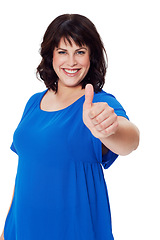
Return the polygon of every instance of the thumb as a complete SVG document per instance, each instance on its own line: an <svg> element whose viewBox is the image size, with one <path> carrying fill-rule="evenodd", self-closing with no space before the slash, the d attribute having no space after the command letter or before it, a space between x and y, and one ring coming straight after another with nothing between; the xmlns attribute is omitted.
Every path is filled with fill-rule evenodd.
<svg viewBox="0 0 160 240"><path fill-rule="evenodd" d="M94 94L94 89L92 84L87 84L85 88L85 97L84 108L86 109L90 109L91 108Z"/></svg>

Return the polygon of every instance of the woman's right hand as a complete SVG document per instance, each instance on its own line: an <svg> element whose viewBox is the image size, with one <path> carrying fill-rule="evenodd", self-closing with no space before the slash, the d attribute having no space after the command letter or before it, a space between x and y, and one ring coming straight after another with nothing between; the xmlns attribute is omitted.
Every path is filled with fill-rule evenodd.
<svg viewBox="0 0 160 240"><path fill-rule="evenodd" d="M4 240L4 233L2 233L1 237L0 235L0 240Z"/></svg>

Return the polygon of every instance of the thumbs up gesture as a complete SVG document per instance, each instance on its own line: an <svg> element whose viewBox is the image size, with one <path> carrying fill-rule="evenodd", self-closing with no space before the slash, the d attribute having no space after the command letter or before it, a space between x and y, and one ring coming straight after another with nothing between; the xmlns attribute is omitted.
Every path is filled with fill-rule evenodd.
<svg viewBox="0 0 160 240"><path fill-rule="evenodd" d="M117 116L114 111L114 109L109 106L106 102L103 102L93 103L94 91L93 87L91 84L87 84L85 88L85 100L83 106L83 121L84 123L95 137L100 139L108 137L113 134L115 134L118 128L118 123Z"/></svg>

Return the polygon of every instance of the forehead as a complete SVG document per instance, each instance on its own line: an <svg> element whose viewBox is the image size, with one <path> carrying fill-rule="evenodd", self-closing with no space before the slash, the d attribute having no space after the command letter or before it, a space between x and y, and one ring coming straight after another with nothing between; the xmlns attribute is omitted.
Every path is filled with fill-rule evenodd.
<svg viewBox="0 0 160 240"><path fill-rule="evenodd" d="M61 38L58 45L58 48L72 48L76 49L82 47L84 47L88 49L89 48L85 45L79 45L76 43L75 42L72 38L67 39L65 38Z"/></svg>

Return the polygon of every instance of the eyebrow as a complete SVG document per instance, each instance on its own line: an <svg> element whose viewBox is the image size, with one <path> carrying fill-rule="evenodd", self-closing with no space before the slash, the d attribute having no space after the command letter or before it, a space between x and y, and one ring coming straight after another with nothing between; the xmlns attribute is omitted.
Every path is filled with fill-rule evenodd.
<svg viewBox="0 0 160 240"><path fill-rule="evenodd" d="M87 50L87 48L83 47L80 48L75 50L78 51L83 49ZM57 48L56 51L60 50L67 51L67 49L59 48Z"/></svg>

